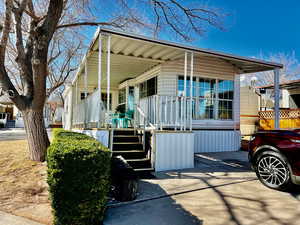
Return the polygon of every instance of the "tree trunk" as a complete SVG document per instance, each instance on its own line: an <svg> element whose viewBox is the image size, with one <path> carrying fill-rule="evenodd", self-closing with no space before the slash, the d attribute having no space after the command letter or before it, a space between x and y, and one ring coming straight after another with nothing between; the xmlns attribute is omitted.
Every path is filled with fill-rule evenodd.
<svg viewBox="0 0 300 225"><path fill-rule="evenodd" d="M30 109L23 112L22 111L27 136L29 152L29 156L31 160L38 161L44 161L46 156L46 151L50 143L49 140L47 132L45 127L43 114L43 110L37 110L39 111L31 110Z"/></svg>

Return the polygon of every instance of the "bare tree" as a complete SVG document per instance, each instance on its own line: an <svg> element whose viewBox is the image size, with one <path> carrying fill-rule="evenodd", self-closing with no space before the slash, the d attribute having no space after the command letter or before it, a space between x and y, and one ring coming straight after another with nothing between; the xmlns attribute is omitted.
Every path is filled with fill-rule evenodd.
<svg viewBox="0 0 300 225"><path fill-rule="evenodd" d="M114 1L102 0L94 1L82 0L6 0L0 7L2 9L1 20L2 32L0 42L0 83L1 93L6 93L23 114L28 142L30 159L40 161L44 160L49 141L43 119L43 108L48 95L62 84L69 75L60 68L66 68L71 74L73 66L68 60L76 55L80 47L69 48L65 46L72 45L73 37L62 42L59 38L61 32L74 32L83 25L101 26L108 26L120 29L139 30L145 33L154 33L157 37L161 34L172 33L185 40L190 40L197 35L205 33L207 26L213 26L223 30L222 20L225 15L218 10L199 3L201 1L151 0L118 0ZM9 42L13 45L16 51L8 56ZM13 63L17 65L16 69L12 69ZM66 52L61 48L72 49ZM7 62L10 56L11 62ZM62 56L66 61L62 60Z"/></svg>

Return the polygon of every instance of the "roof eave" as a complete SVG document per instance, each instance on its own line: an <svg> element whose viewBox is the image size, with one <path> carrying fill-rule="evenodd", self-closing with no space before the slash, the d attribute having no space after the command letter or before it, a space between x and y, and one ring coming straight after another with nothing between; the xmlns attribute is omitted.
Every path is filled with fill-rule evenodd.
<svg viewBox="0 0 300 225"><path fill-rule="evenodd" d="M152 42L153 43L165 45L190 51L197 52L210 55L226 58L229 58L246 62L255 63L260 65L269 66L271 71L271 69L279 68L280 69L284 67L284 65L279 63L271 62L263 60L255 59L247 57L239 56L231 54L224 53L207 49L190 46L176 43L147 37L146 36L138 35L121 31L116 31L111 29L105 28L101 28L99 32L104 33L109 33L111 34L118 35L130 38L137 39L144 41Z"/></svg>

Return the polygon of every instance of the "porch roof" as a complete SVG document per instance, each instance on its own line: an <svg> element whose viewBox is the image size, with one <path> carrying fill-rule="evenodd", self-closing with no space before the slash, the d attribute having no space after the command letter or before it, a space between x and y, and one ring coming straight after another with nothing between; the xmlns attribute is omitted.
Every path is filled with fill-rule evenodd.
<svg viewBox="0 0 300 225"><path fill-rule="evenodd" d="M194 52L195 56L197 55L222 59L233 65L241 73L250 73L271 70L278 68L283 68L282 64L251 58L233 55L206 49L169 42L129 33L102 28L97 30L97 31L86 55L82 61L73 82L74 83L78 76L83 73L86 61L87 60L88 69L89 73L92 73L92 76L88 78L88 85L97 84L98 56L98 47L100 32L102 39L102 53L106 52L106 36L111 34L111 85L115 87L123 81L127 79L134 78L155 66L167 61L175 60L184 57L185 51ZM102 54L102 74L104 75L102 79L103 86L105 86L106 75L106 54Z"/></svg>
<svg viewBox="0 0 300 225"><path fill-rule="evenodd" d="M299 89L300 87L300 79L295 80L287 81L280 83L280 88L281 88L289 90L294 89ZM268 85L262 86L257 87L257 89L274 89L274 85L272 84Z"/></svg>

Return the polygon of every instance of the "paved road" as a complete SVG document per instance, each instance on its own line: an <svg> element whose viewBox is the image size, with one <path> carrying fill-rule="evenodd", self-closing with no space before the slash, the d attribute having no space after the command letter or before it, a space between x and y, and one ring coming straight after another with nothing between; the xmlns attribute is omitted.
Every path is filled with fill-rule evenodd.
<svg viewBox="0 0 300 225"><path fill-rule="evenodd" d="M300 191L297 190L293 193L287 193L271 190L260 184L255 175L250 169L245 151L235 153L221 153L199 154L195 156L196 168L180 172L176 171L172 171L163 173L158 173L156 179L148 180L142 180L140 183L140 193L136 203L132 204L109 208L104 224L107 225L154 225L158 224L163 225L190 225L198 224L213 225L255 225L259 224L270 225L276 224L295 225L300 224Z"/></svg>
<svg viewBox="0 0 300 225"><path fill-rule="evenodd" d="M0 141L9 140L22 140L26 139L26 134L24 129L0 129Z"/></svg>
<svg viewBox="0 0 300 225"><path fill-rule="evenodd" d="M11 140L22 140L26 139L26 134L24 129L16 128L14 129L0 129L0 141ZM47 129L48 135L50 138L51 134L51 129Z"/></svg>
<svg viewBox="0 0 300 225"><path fill-rule="evenodd" d="M0 211L0 224L3 225L42 225L42 224L35 222L31 220L26 219L22 217L20 217L5 213Z"/></svg>

